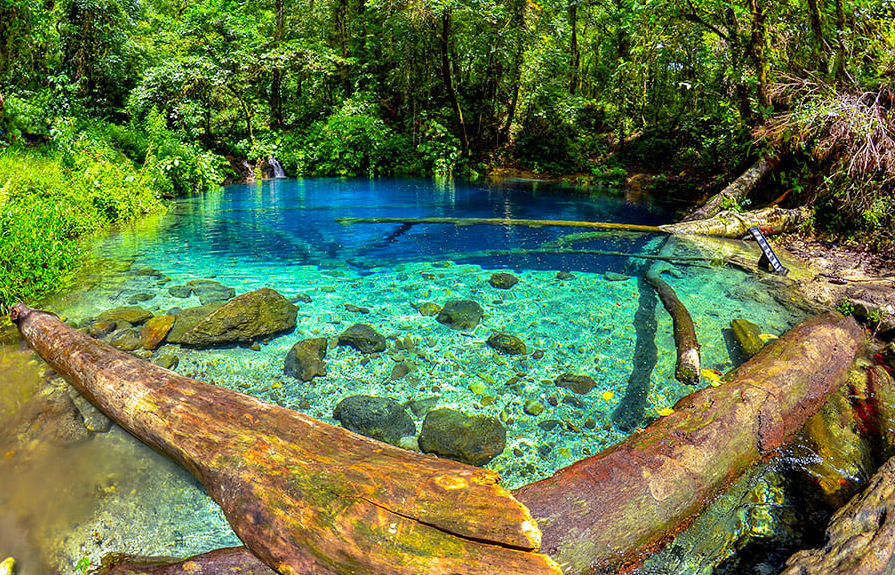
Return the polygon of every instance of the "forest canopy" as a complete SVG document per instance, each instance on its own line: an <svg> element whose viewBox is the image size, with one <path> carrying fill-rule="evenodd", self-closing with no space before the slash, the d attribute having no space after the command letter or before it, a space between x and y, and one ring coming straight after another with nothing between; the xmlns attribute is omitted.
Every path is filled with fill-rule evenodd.
<svg viewBox="0 0 895 575"><path fill-rule="evenodd" d="M634 173L651 173L654 191L692 201L717 191L760 157L773 158L777 169L756 194L817 207L813 226L887 245L892 241L895 156L892 82L895 76L895 3L891 0L466 0L0 0L0 138L9 164L38 150L67 157L84 147L108 150L102 160L128 164L158 198L193 192L241 175L242 168L276 156L290 175L477 175L508 167L614 188Z"/></svg>

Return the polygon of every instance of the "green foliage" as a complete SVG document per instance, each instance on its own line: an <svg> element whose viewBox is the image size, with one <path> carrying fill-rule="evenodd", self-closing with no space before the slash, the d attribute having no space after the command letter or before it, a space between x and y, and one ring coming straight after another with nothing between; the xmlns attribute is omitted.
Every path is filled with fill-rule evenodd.
<svg viewBox="0 0 895 575"><path fill-rule="evenodd" d="M0 278L0 310L20 300L32 301L66 286L82 257L78 238L112 225L122 223L163 208L146 173L136 169L128 160L105 143L76 132L70 123L62 123L53 131L58 147L41 154L14 147L0 152Z"/></svg>
<svg viewBox="0 0 895 575"><path fill-rule="evenodd" d="M836 306L836 310L846 316L853 315L855 310L853 302L846 296L838 302Z"/></svg>

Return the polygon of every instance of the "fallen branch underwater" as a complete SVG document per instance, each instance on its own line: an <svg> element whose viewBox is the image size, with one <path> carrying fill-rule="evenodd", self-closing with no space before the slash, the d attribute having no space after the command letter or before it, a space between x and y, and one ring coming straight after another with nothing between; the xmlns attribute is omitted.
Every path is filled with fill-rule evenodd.
<svg viewBox="0 0 895 575"><path fill-rule="evenodd" d="M547 556L533 552L540 545L540 533L528 510L497 484L499 476L494 472L393 447L234 391L187 378L115 349L64 324L56 316L19 304L12 307L9 315L26 341L50 366L116 422L144 442L178 462L200 480L224 512L233 529L251 552L273 569L285 575L374 573L383 575L528 574L560 574L558 566Z"/></svg>

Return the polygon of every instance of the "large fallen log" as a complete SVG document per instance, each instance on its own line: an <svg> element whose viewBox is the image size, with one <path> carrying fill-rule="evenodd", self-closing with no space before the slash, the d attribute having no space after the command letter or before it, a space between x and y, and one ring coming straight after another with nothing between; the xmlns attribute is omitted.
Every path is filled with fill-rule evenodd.
<svg viewBox="0 0 895 575"><path fill-rule="evenodd" d="M743 213L727 211L723 211L710 218L658 226L662 231L675 234L693 234L715 236L739 239L747 235L749 227L758 227L765 236L794 231L810 217L810 211L806 208L799 208L790 210L774 207L770 207Z"/></svg>
<svg viewBox="0 0 895 575"><path fill-rule="evenodd" d="M703 389L680 400L671 413L616 446L557 472L554 476L516 490L515 496L529 507L542 529L542 550L558 560L565 574L615 573L640 562L642 554L662 544L682 528L713 498L748 468L780 447L823 405L825 398L843 384L849 367L863 341L863 332L854 320L832 312L801 323L737 369L733 378L722 386Z"/></svg>
<svg viewBox="0 0 895 575"><path fill-rule="evenodd" d="M339 223L345 225L365 223L432 224L450 224L459 226L476 225L507 225L533 227L570 227L581 228L614 229L652 233L660 231L658 227L654 226L608 222L586 222L559 220L545 220L494 218L429 217L416 218L410 217L342 217L335 220Z"/></svg>
<svg viewBox="0 0 895 575"><path fill-rule="evenodd" d="M725 203L737 202L747 195L776 165L777 161L758 160L745 172L720 192L708 200L700 207L684 218L685 222L705 219L713 217L723 208Z"/></svg>
<svg viewBox="0 0 895 575"><path fill-rule="evenodd" d="M48 364L117 423L158 451L167 454L197 477L223 510L235 533L260 560L283 575L370 573L411 575L426 574L559 573L557 565L547 556L531 552L539 547L540 533L528 510L500 486L495 472L399 449L240 393L184 377L117 350L65 325L56 316L16 304L9 312L25 340Z"/></svg>
<svg viewBox="0 0 895 575"><path fill-rule="evenodd" d="M114 564L99 570L99 575L275 575L277 574L244 547L234 547L215 550L182 560L176 560L152 558L133 558L127 557L115 558Z"/></svg>

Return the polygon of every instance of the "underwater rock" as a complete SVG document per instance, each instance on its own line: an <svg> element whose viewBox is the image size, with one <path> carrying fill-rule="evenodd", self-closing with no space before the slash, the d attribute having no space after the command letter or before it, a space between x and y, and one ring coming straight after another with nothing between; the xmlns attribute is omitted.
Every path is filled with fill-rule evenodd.
<svg viewBox="0 0 895 575"><path fill-rule="evenodd" d="M166 352L158 355L152 359L152 363L166 369L172 370L176 369L179 364L179 356L171 352Z"/></svg>
<svg viewBox="0 0 895 575"><path fill-rule="evenodd" d="M327 375L326 365L322 360L326 357L327 343L327 338L311 338L300 341L293 346L287 354L284 365L284 370L286 374L305 382L311 381L314 377Z"/></svg>
<svg viewBox="0 0 895 575"><path fill-rule="evenodd" d="M750 358L756 354L764 347L765 343L760 336L762 332L760 327L755 324L744 319L732 319L731 326L735 340L737 341L746 357Z"/></svg>
<svg viewBox="0 0 895 575"><path fill-rule="evenodd" d="M5 431L9 431L14 439L12 447L16 449L23 449L35 442L47 442L60 446L70 445L86 439L91 435L69 393L70 387L59 378L60 385L48 385L24 404L17 412Z"/></svg>
<svg viewBox="0 0 895 575"><path fill-rule="evenodd" d="M337 420L347 429L356 433L382 441L397 446L402 436L415 435L416 427L413 421L402 405L393 399L363 395L356 395L343 398L335 407L333 417Z"/></svg>
<svg viewBox="0 0 895 575"><path fill-rule="evenodd" d="M630 279L630 276L610 271L607 271L602 275L603 279L613 282L624 281Z"/></svg>
<svg viewBox="0 0 895 575"><path fill-rule="evenodd" d="M97 320L104 320L114 322L117 324L123 321L133 325L140 325L154 316L151 312L139 306L122 306L101 312Z"/></svg>
<svg viewBox="0 0 895 575"><path fill-rule="evenodd" d="M401 379L418 368L416 366L411 360L405 360L397 363L392 368L389 378L390 380L395 381Z"/></svg>
<svg viewBox="0 0 895 575"><path fill-rule="evenodd" d="M414 416L419 418L424 416L435 407L440 399L440 397L436 395L418 399L411 400L405 403L405 407L410 409Z"/></svg>
<svg viewBox="0 0 895 575"><path fill-rule="evenodd" d="M108 343L112 346L123 351L133 351L142 347L143 342L139 331L133 328L126 328L117 330L109 336Z"/></svg>
<svg viewBox="0 0 895 575"><path fill-rule="evenodd" d="M588 375L574 374L566 372L557 377L554 381L556 386L566 388L574 392L582 395L588 393L596 384L595 380Z"/></svg>
<svg viewBox="0 0 895 575"><path fill-rule="evenodd" d="M291 299L292 303L298 303L296 302L307 303L312 303L312 298L308 293L300 292Z"/></svg>
<svg viewBox="0 0 895 575"><path fill-rule="evenodd" d="M117 327L116 322L107 320L99 320L99 319L86 326L86 333L96 339L100 339L114 332Z"/></svg>
<svg viewBox="0 0 895 575"><path fill-rule="evenodd" d="M143 292L135 294L128 299L127 302L129 305L133 305L148 301L156 297L155 294Z"/></svg>
<svg viewBox="0 0 895 575"><path fill-rule="evenodd" d="M186 285L199 298L201 306L216 302L227 301L235 296L235 289L224 285L214 280L204 279L189 280Z"/></svg>
<svg viewBox="0 0 895 575"><path fill-rule="evenodd" d="M168 311L168 315L175 315L175 321L171 329L167 335L167 342L179 344L185 343L183 338L185 334L194 328L201 320L222 307L223 303L213 303L205 306L199 306L178 311L175 307Z"/></svg>
<svg viewBox="0 0 895 575"><path fill-rule="evenodd" d="M538 416L545 410L545 406L538 399L530 398L524 403L523 410L526 414L534 416Z"/></svg>
<svg viewBox="0 0 895 575"><path fill-rule="evenodd" d="M424 419L419 437L419 447L425 453L433 453L439 456L476 466L484 465L503 452L506 444L506 430L497 418L479 415L471 416L449 408L442 408L429 412Z"/></svg>
<svg viewBox="0 0 895 575"><path fill-rule="evenodd" d="M506 355L523 355L527 353L526 345L520 338L515 335L495 332L487 340L487 345L499 353Z"/></svg>
<svg viewBox="0 0 895 575"><path fill-rule="evenodd" d="M159 347L173 326L176 320L175 316L169 315L160 315L149 320L142 326L141 335L142 345L144 349L153 350Z"/></svg>
<svg viewBox="0 0 895 575"><path fill-rule="evenodd" d="M96 433L102 433L109 430L112 423L110 419L73 388L69 388L69 395L73 403L81 417L85 428L89 431Z"/></svg>
<svg viewBox="0 0 895 575"><path fill-rule="evenodd" d="M571 280L576 278L577 277L573 274L569 272L563 271L559 271L556 275L556 279L564 281L567 280Z"/></svg>
<svg viewBox="0 0 895 575"><path fill-rule="evenodd" d="M428 317L437 315L441 311L441 307L434 303L430 302L422 302L415 307L421 315Z"/></svg>
<svg viewBox="0 0 895 575"><path fill-rule="evenodd" d="M512 274L505 272L498 272L493 274L492 274L489 280L489 284L493 287L500 289L509 289L519 283L519 279Z"/></svg>
<svg viewBox="0 0 895 575"><path fill-rule="evenodd" d="M168 288L168 292L172 297L179 298L185 298L189 297L192 293L192 288L188 286L172 286Z"/></svg>
<svg viewBox="0 0 895 575"><path fill-rule="evenodd" d="M380 334L373 328L366 324L354 324L345 330L338 338L338 345L347 345L365 354L380 352L385 350L387 346L386 338Z"/></svg>
<svg viewBox="0 0 895 575"><path fill-rule="evenodd" d="M269 288L262 288L241 295L231 300L209 315L200 320L197 325L184 334L182 340L184 344L199 347L248 342L256 338L285 332L294 328L296 324L297 308L279 293Z"/></svg>
<svg viewBox="0 0 895 575"><path fill-rule="evenodd" d="M436 320L440 323L453 329L462 330L472 330L478 325L484 314L483 308L476 302L472 300L448 300L438 314Z"/></svg>
<svg viewBox="0 0 895 575"><path fill-rule="evenodd" d="M354 304L344 304L344 307L348 312L364 314L370 314L370 309L366 307L353 305Z"/></svg>

